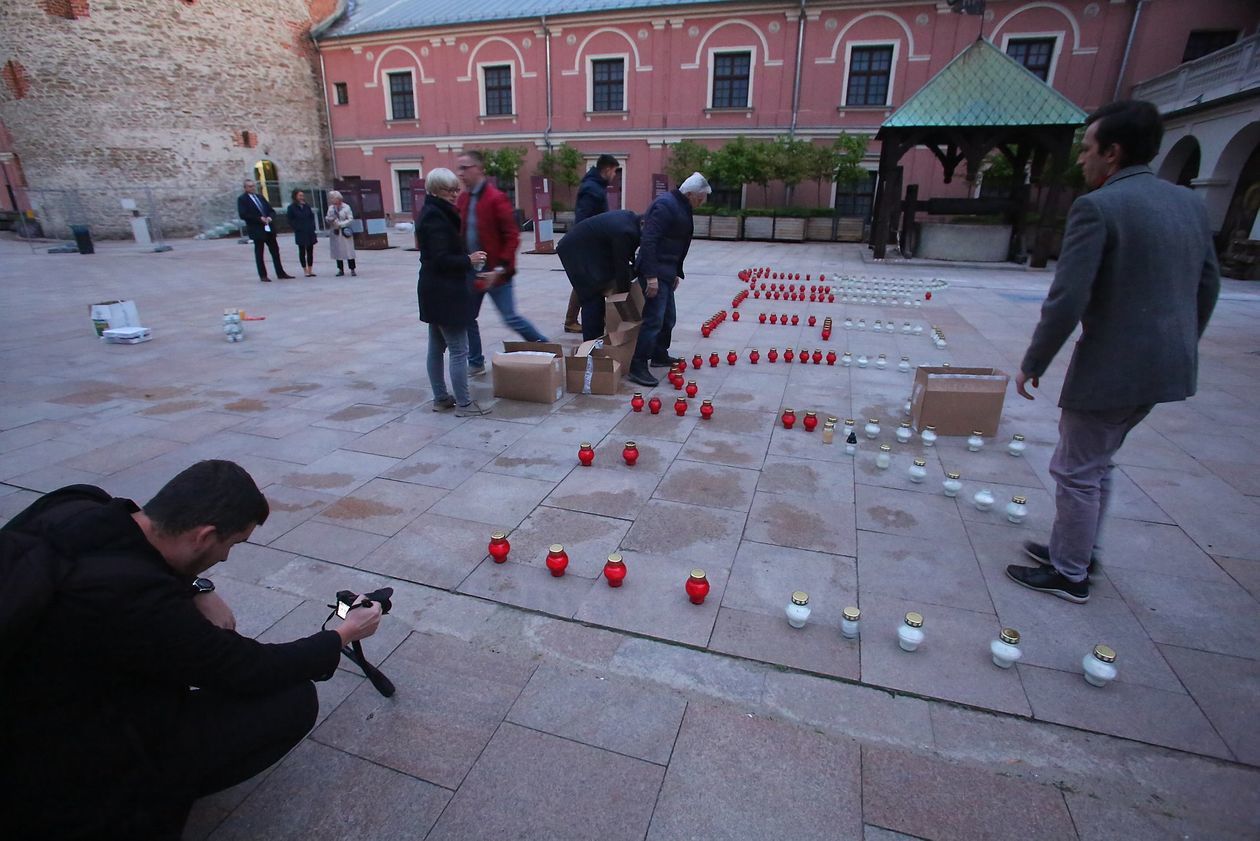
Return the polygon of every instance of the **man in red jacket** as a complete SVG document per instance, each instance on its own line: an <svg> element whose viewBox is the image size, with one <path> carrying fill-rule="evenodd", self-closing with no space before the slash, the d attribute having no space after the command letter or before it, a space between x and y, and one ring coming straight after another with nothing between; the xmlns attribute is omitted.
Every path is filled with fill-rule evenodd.
<svg viewBox="0 0 1260 841"><path fill-rule="evenodd" d="M488 181L485 175L483 154L471 149L458 157L457 174L466 189L458 196L457 205L461 220L461 230L469 252L484 251L488 254L485 270L490 276L487 289L479 289L474 302L474 316L478 315L484 296L488 293L507 325L527 341L538 342L549 341L531 323L515 311L511 281L515 273L516 254L519 244L519 230L512 205L504 193ZM475 317L469 330L469 375L476 376L485 374L485 361L478 324Z"/></svg>

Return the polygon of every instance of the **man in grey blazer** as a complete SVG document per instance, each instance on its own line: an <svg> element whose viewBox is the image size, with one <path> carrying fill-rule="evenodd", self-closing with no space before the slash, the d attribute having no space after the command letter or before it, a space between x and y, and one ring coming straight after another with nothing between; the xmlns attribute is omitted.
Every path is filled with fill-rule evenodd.
<svg viewBox="0 0 1260 841"><path fill-rule="evenodd" d="M1159 150L1163 129L1159 113L1151 103L1131 101L1107 104L1089 117L1078 161L1091 192L1077 199L1070 210L1056 273L1016 381L1017 393L1031 401L1026 385L1036 387L1058 351L1080 323L1081 329L1061 392L1060 440L1049 467L1056 482L1056 515L1048 546L1029 542L1024 549L1038 566L1008 566L1007 575L1021 585L1079 603L1086 602L1108 498L1113 458L1128 434L1158 403L1185 400L1196 392L1199 341L1213 310L1221 284L1211 229L1202 200L1189 190L1158 179L1147 164Z"/></svg>

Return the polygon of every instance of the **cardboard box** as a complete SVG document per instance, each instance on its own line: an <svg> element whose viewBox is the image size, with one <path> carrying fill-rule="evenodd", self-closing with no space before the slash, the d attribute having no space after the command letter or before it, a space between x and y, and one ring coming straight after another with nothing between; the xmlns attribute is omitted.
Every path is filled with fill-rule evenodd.
<svg viewBox="0 0 1260 841"><path fill-rule="evenodd" d="M562 346L552 343L504 342L504 351L495 353L492 359L493 392L495 397L524 401L551 404L564 395L565 383L564 354Z"/></svg>
<svg viewBox="0 0 1260 841"><path fill-rule="evenodd" d="M612 307L617 313L620 321L631 322L637 322L642 319L645 299L641 288L638 283L632 281L628 292L605 296L606 307Z"/></svg>
<svg viewBox="0 0 1260 841"><path fill-rule="evenodd" d="M119 327L104 330L101 337L104 342L116 344L137 344L152 340L152 334L150 328L140 327Z"/></svg>
<svg viewBox="0 0 1260 841"><path fill-rule="evenodd" d="M624 372L629 370L640 331L641 322L638 318L630 319L625 316L626 308L613 299L624 296L606 296L605 311L605 333L603 338L605 354L617 360ZM632 286L632 292L627 294L639 309L641 315L642 295L636 287Z"/></svg>
<svg viewBox="0 0 1260 841"><path fill-rule="evenodd" d="M604 338L584 342L577 347L573 355L566 358L567 390L572 393L613 395L617 393L624 369L623 365L604 348Z"/></svg>
<svg viewBox="0 0 1260 841"><path fill-rule="evenodd" d="M114 300L88 305L90 317L97 337L102 337L105 330L115 328L138 327L143 326L140 321L136 304L130 300Z"/></svg>
<svg viewBox="0 0 1260 841"><path fill-rule="evenodd" d="M934 426L939 436L966 436L976 429L985 437L996 436L999 427L1005 395L1009 384L1009 375L995 368L940 367L922 366L916 369L912 398L912 425L917 432L929 425Z"/></svg>

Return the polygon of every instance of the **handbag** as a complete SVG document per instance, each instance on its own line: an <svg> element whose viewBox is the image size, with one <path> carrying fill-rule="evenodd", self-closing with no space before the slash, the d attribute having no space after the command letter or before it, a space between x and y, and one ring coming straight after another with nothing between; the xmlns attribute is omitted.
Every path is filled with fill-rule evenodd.
<svg viewBox="0 0 1260 841"><path fill-rule="evenodd" d="M341 228L341 233L343 236L348 238L353 237L353 232L348 226Z"/></svg>

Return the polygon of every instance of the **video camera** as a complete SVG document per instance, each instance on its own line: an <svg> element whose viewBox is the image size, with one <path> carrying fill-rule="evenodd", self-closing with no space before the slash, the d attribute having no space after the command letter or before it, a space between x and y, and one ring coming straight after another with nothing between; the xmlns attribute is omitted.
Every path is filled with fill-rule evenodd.
<svg viewBox="0 0 1260 841"><path fill-rule="evenodd" d="M342 620L346 619L351 610L370 607L376 604L380 604L382 616L388 614L392 607L393 588L385 587L368 593L363 594L363 601L356 603L360 596L352 591L344 590L336 592L335 604L329 606L334 612L328 616L329 621L335 615ZM349 645L342 648L342 654L361 668L376 690L385 697L391 697L395 692L395 686L381 671L366 660L360 641L356 640Z"/></svg>

